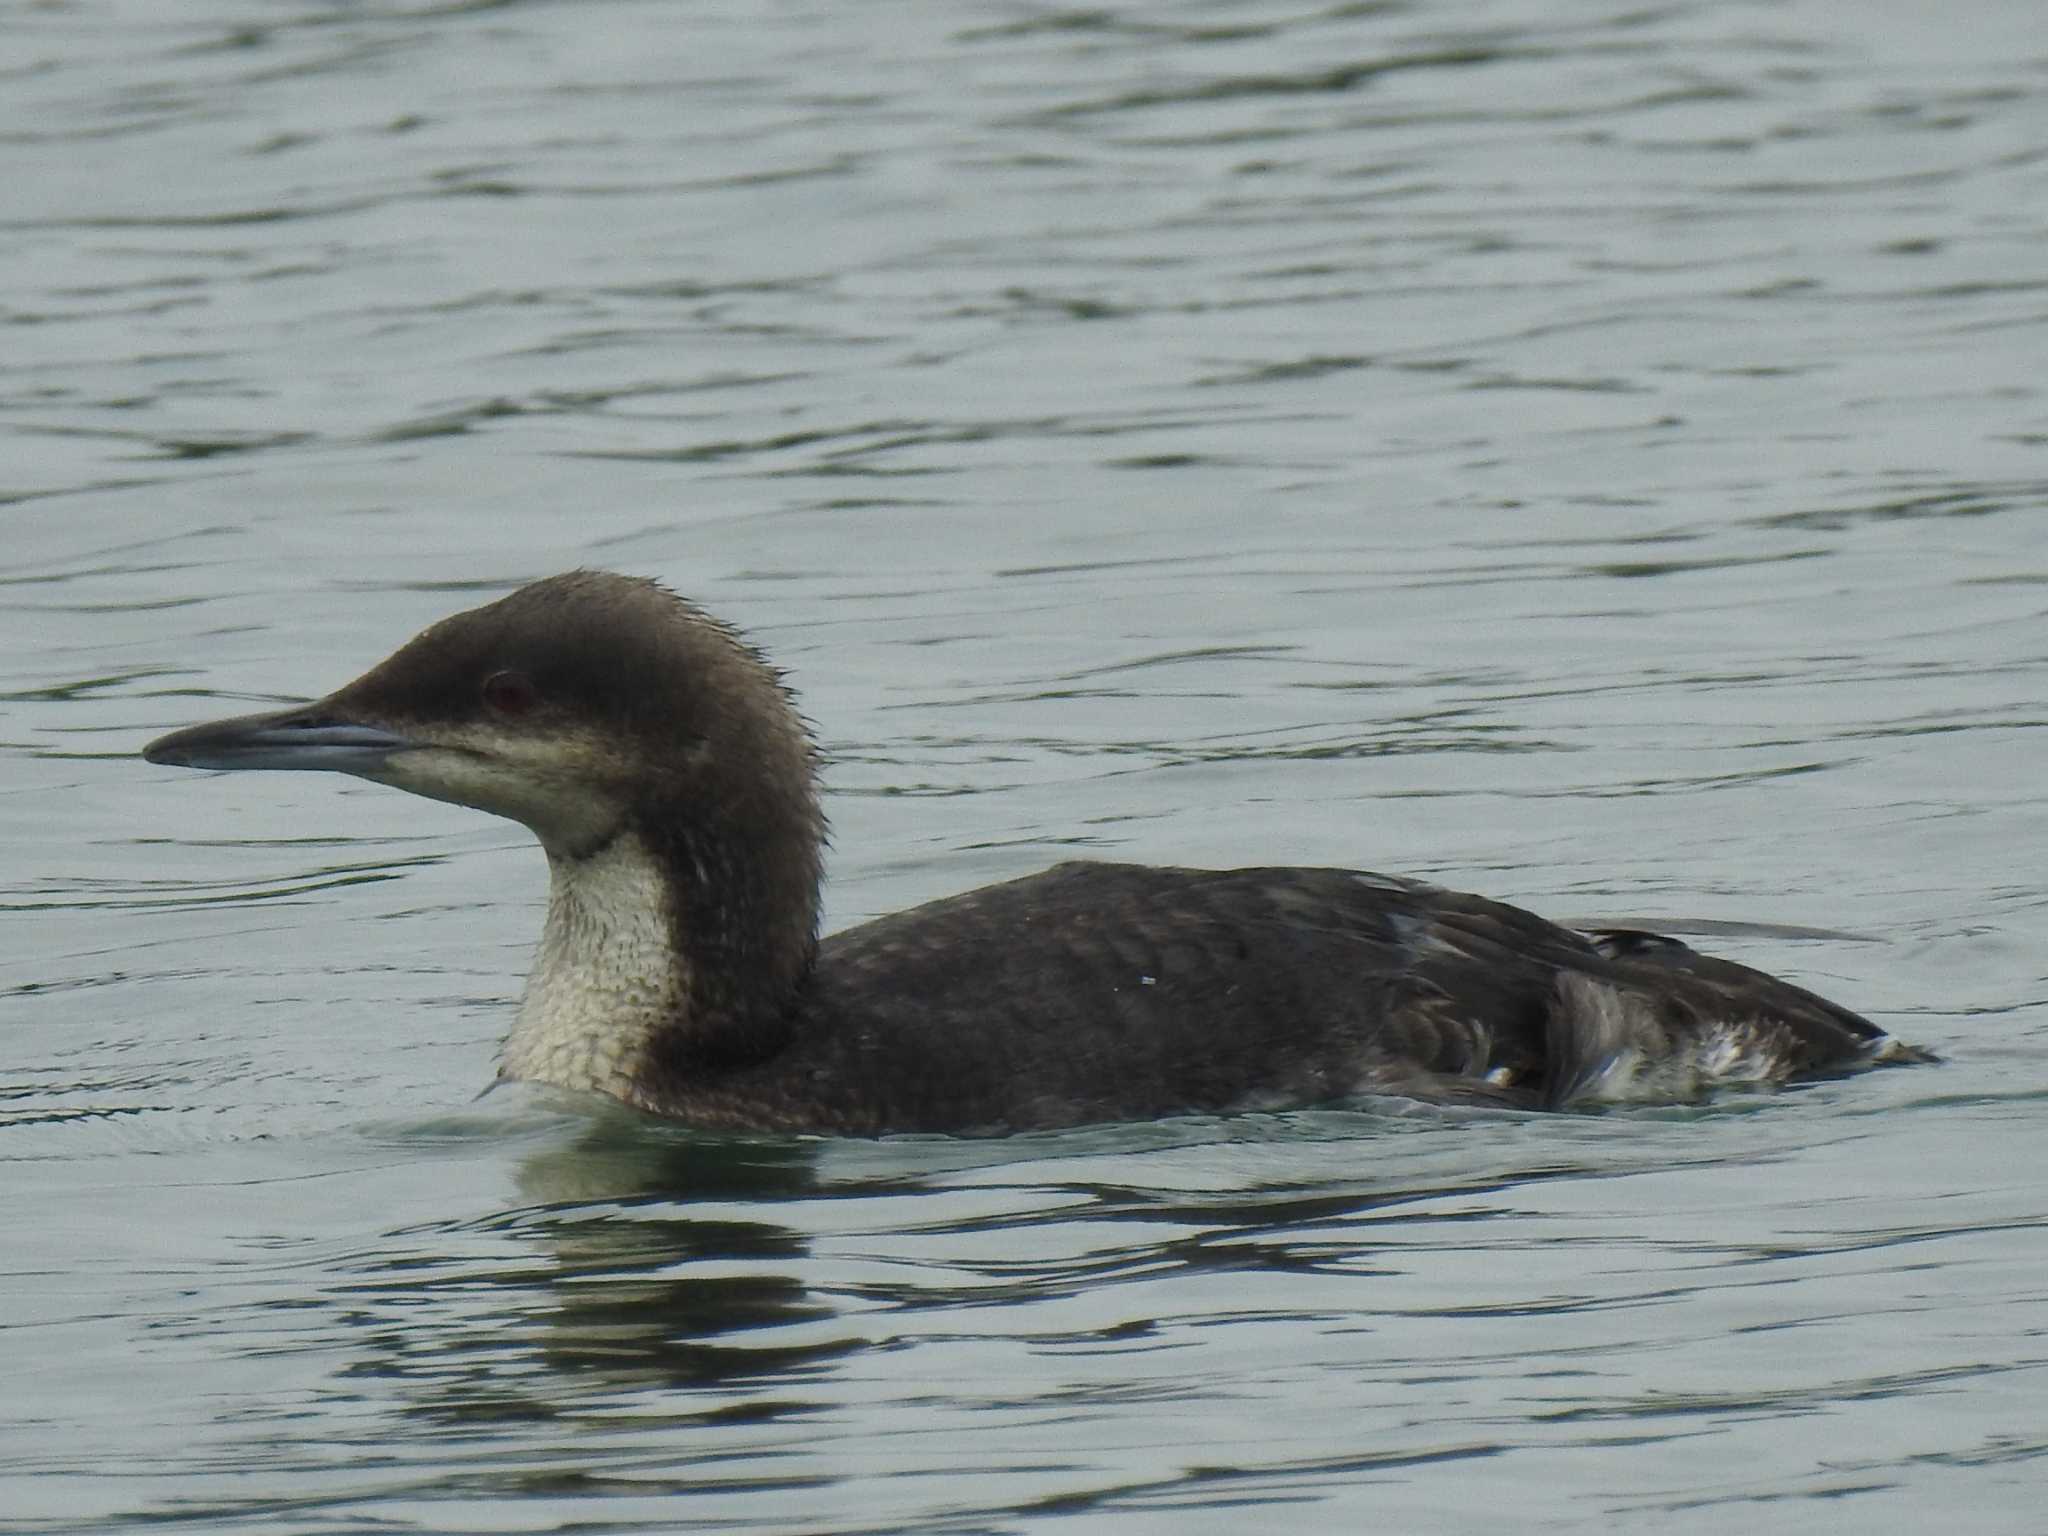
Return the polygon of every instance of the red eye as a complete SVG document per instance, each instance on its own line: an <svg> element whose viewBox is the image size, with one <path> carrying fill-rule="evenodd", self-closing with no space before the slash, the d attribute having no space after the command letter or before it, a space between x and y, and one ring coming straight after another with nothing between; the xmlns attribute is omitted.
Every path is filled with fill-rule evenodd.
<svg viewBox="0 0 2048 1536"><path fill-rule="evenodd" d="M530 713L539 701L538 691L526 675L517 671L505 670L491 674L482 685L482 700L492 711L502 716L516 718Z"/></svg>

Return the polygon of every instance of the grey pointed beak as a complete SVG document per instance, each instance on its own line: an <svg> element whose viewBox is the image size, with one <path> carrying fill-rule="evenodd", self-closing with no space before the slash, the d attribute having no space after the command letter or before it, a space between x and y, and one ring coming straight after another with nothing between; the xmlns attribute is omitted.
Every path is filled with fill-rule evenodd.
<svg viewBox="0 0 2048 1536"><path fill-rule="evenodd" d="M274 769L367 773L383 766L392 755L420 744L384 729L339 718L320 702L282 710L236 717L177 730L150 743L141 754L149 763L215 770Z"/></svg>

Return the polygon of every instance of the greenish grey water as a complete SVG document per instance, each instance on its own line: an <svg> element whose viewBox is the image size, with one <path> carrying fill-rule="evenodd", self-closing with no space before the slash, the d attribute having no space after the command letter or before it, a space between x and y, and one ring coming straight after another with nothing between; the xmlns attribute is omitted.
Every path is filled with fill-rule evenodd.
<svg viewBox="0 0 2048 1536"><path fill-rule="evenodd" d="M0 1530L905 1532L1537 1529L2034 1531L2048 1434L2041 1197L2048 1034L2041 729L2048 723L2047 68L2037 8L1529 4L1142 7L146 4L0 5L0 752ZM517 829L358 784L161 774L132 757L149 734L248 702L323 692L438 614L577 562L655 573L744 626L790 669L830 755L834 925L1077 854L1184 863L1319 862L1417 872L1572 918L1656 923L1829 991L1948 1062L1683 1110L1556 1118L1441 1114L1399 1105L965 1143L720 1142L512 1089L480 1098L537 923L544 871Z"/></svg>

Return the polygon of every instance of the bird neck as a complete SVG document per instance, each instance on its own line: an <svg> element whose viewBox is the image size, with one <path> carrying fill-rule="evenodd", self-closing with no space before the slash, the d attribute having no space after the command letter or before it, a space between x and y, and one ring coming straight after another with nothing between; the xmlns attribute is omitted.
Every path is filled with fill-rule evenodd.
<svg viewBox="0 0 2048 1536"><path fill-rule="evenodd" d="M596 852L573 858L550 854L550 886L547 915L519 1013L503 1048L499 1075L629 1098L631 1085L642 1072L657 1035L686 1015L692 990L690 968L675 941L673 901L666 876L637 835L622 833Z"/></svg>
<svg viewBox="0 0 2048 1536"><path fill-rule="evenodd" d="M650 1082L695 1083L772 1056L788 1040L796 998L816 954L820 841L813 821L798 817L777 838L758 826L751 837L723 840L695 836L667 819L654 834L625 829L596 851L572 858L551 851L548 913L522 1004L502 1052L500 1075L641 1100Z"/></svg>

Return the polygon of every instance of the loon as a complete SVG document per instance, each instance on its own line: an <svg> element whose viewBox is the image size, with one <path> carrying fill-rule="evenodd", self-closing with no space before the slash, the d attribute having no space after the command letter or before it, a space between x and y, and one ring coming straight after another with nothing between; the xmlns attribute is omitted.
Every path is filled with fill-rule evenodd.
<svg viewBox="0 0 2048 1536"><path fill-rule="evenodd" d="M652 580L584 569L548 578L436 623L356 680L312 704L186 727L148 745L148 762L197 768L332 770L515 819L538 836L551 870L546 918L528 984L502 1052L500 1077L590 1091L712 1131L868 1135L908 1132L989 1135L1181 1114L1284 1109L1380 1096L1540 1110L1607 1101L1691 1101L1722 1082L1775 1083L1881 1063L1932 1059L1841 1006L1763 973L1633 929L1577 932L1514 907L1406 878L1331 868L1188 869L1077 861L818 936L824 826L815 747L781 674L732 629Z"/></svg>

